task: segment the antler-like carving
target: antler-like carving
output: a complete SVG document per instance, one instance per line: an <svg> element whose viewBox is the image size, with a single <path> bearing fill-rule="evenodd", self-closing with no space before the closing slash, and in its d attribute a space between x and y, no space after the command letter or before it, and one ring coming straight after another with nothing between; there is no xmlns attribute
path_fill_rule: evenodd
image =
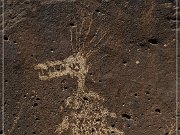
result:
<svg viewBox="0 0 180 135"><path fill-rule="evenodd" d="M118 128L108 126L107 119L108 116L113 118L117 118L115 113L110 113L108 109L106 109L103 105L104 98L101 97L96 93L86 89L85 86L85 79L87 75L89 68L90 63L87 63L87 59L98 50L101 46L99 45L103 39L108 35L106 31L101 30L101 26L97 29L93 37L87 42L88 37L90 33L93 21L93 14L90 14L90 20L89 25L85 28L85 21L89 19L83 19L78 32L77 26L73 26L70 31L71 35L71 42L72 48L74 53L67 58L61 61L49 61L36 65L34 69L39 70L39 80L47 80L68 75L73 78L76 77L77 79L78 87L77 91L71 96L66 99L65 102L66 107L72 110L69 115L64 117L62 123L59 124L55 132L61 135L65 131L70 130L70 135L107 135L112 134L121 135L125 134L117 129ZM87 29L87 32L85 32L84 39L82 42L81 40L83 29ZM86 51L89 46L97 49ZM111 37L109 36L104 43L107 43ZM102 36L98 36L99 33ZM75 44L72 42L75 41Z"/></svg>

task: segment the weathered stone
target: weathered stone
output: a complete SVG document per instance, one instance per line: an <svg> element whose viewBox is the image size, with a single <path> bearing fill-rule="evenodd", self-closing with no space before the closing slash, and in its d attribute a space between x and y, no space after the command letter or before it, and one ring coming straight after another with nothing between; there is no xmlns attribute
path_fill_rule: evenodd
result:
<svg viewBox="0 0 180 135"><path fill-rule="evenodd" d="M175 53L176 49L175 40L175 2L168 0L136 0L44 0L6 0L5 3L5 108L5 135L69 135L122 135L175 135L176 88L175 81L176 74Z"/></svg>

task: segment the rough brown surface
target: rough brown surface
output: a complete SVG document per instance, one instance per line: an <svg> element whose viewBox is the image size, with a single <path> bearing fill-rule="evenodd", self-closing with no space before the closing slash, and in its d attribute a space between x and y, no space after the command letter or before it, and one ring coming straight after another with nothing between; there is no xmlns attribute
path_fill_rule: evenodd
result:
<svg viewBox="0 0 180 135"><path fill-rule="evenodd" d="M112 0L40 0L36 1L30 0L6 0L5 5L5 100L5 135L56 135L60 134L65 135L73 135L71 127L62 132L56 132L59 124L63 122L64 118L68 116L71 118L72 112L81 114L78 109L71 107L67 107L67 99L77 97L78 103L81 103L81 96L76 95L79 88L77 76L72 78L70 75L58 76L50 79L44 80L39 79L38 72L34 67L40 63L44 63L48 61L62 61L70 56L77 53L84 45L83 53L87 53L91 50L98 50L86 58L89 68L85 78L84 87L86 91L83 96L92 91L96 96L90 96L84 97L82 103L89 103L83 108L89 109L93 112L93 105L96 112L100 113L98 109L105 108L117 116L111 116L113 117L101 115L99 121L109 127L116 129L124 133L124 135L175 135L175 126L176 94L175 75L176 71L175 58L175 1L171 0ZM92 132L88 131L87 135L99 135L98 133L94 133L98 127L92 127ZM80 135L86 135L85 132L79 132ZM90 43L94 36L96 41ZM76 34L76 29L82 34ZM88 115L89 119L94 113ZM116 134L107 132L103 134ZM71 119L69 124L74 123ZM81 128L86 131L82 124ZM101 32L97 32L99 28ZM96 98L97 94L100 98ZM104 32L106 34L103 38ZM71 33L73 37L71 40Z"/></svg>

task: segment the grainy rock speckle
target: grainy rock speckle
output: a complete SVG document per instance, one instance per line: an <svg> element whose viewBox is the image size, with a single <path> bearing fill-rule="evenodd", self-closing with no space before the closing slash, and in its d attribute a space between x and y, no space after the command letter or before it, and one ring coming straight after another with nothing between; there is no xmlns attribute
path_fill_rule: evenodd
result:
<svg viewBox="0 0 180 135"><path fill-rule="evenodd" d="M175 135L176 86L175 83L176 68L175 61L176 56L175 53L176 48L175 43L175 1L168 0L106 0L25 0L5 0L5 34L4 38L5 44L5 135L72 135L74 130L81 135L94 135L101 133L113 135L114 133L128 135ZM41 63L46 63L42 73L49 76L49 72L56 70L50 79L43 80L39 79L39 72L34 67ZM87 72L82 73L79 63L75 63L78 58L74 55L81 51L87 63L83 65ZM86 95L90 92L94 94L83 98L77 95L79 89L85 92L80 95ZM63 61L66 66L62 66L53 68L59 61ZM69 69L67 74L59 74L60 71L67 70L68 65L72 70ZM75 58L71 61L64 61L70 56ZM92 122L97 117L102 118L96 121L98 124ZM94 127L90 131L89 120ZM73 106L69 107L69 99L71 99ZM76 108L79 103L82 108ZM80 122L79 126L73 121ZM67 121L67 116L70 120L69 124ZM94 110L90 110L96 104ZM84 107L88 110L87 115ZM48 64L48 71L45 69ZM76 113L76 117L71 115ZM87 120L84 116L88 116Z"/></svg>

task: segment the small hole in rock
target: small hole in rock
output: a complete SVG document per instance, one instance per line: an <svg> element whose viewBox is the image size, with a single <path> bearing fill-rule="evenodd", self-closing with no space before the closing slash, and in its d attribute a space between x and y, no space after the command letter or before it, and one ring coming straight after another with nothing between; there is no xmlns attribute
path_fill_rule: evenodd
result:
<svg viewBox="0 0 180 135"><path fill-rule="evenodd" d="M131 40L130 43L134 43L135 42Z"/></svg>
<svg viewBox="0 0 180 135"><path fill-rule="evenodd" d="M100 10L96 9L95 11L98 13L100 13Z"/></svg>
<svg viewBox="0 0 180 135"><path fill-rule="evenodd" d="M34 103L33 106L34 107L38 106L38 104L36 103Z"/></svg>
<svg viewBox="0 0 180 135"><path fill-rule="evenodd" d="M71 26L75 26L75 24L73 23L68 24Z"/></svg>
<svg viewBox="0 0 180 135"><path fill-rule="evenodd" d="M69 88L66 86L63 88L67 90Z"/></svg>
<svg viewBox="0 0 180 135"><path fill-rule="evenodd" d="M111 127L115 127L115 124L112 124Z"/></svg>
<svg viewBox="0 0 180 135"><path fill-rule="evenodd" d="M148 46L145 44L140 44L141 48L142 47Z"/></svg>
<svg viewBox="0 0 180 135"><path fill-rule="evenodd" d="M156 112L160 113L161 112L160 109L155 109L155 113Z"/></svg>
<svg viewBox="0 0 180 135"><path fill-rule="evenodd" d="M36 132L31 132L34 134L36 134Z"/></svg>
<svg viewBox="0 0 180 135"><path fill-rule="evenodd" d="M36 100L40 100L40 98L36 98Z"/></svg>
<svg viewBox="0 0 180 135"><path fill-rule="evenodd" d="M146 92L147 95L151 94L149 93L151 92Z"/></svg>
<svg viewBox="0 0 180 135"><path fill-rule="evenodd" d="M90 73L88 74L91 76L94 74Z"/></svg>
<svg viewBox="0 0 180 135"><path fill-rule="evenodd" d="M5 83L9 82L7 81L9 80L5 80Z"/></svg>
<svg viewBox="0 0 180 135"><path fill-rule="evenodd" d="M97 0L97 2L101 3L107 0Z"/></svg>
<svg viewBox="0 0 180 135"><path fill-rule="evenodd" d="M175 0L169 0L169 2L174 3L177 1Z"/></svg>
<svg viewBox="0 0 180 135"><path fill-rule="evenodd" d="M87 97L83 97L84 100L88 100L88 98Z"/></svg>
<svg viewBox="0 0 180 135"><path fill-rule="evenodd" d="M23 3L27 4L30 4L30 1L26 1Z"/></svg>
<svg viewBox="0 0 180 135"><path fill-rule="evenodd" d="M100 117L99 119L96 119L96 122L100 121Z"/></svg>
<svg viewBox="0 0 180 135"><path fill-rule="evenodd" d="M134 96L137 97L137 93L135 93Z"/></svg>
<svg viewBox="0 0 180 135"><path fill-rule="evenodd" d="M122 61L123 64L127 64L127 61L125 60Z"/></svg>
<svg viewBox="0 0 180 135"><path fill-rule="evenodd" d="M92 128L92 132L95 132L95 129Z"/></svg>
<svg viewBox="0 0 180 135"><path fill-rule="evenodd" d="M129 119L132 117L130 115L126 114L122 114L123 119L124 118Z"/></svg>
<svg viewBox="0 0 180 135"><path fill-rule="evenodd" d="M8 40L10 39L6 36L4 36L4 40Z"/></svg>
<svg viewBox="0 0 180 135"><path fill-rule="evenodd" d="M41 120L38 118L34 119L37 120Z"/></svg>
<svg viewBox="0 0 180 135"><path fill-rule="evenodd" d="M158 40L154 38L150 39L147 41L150 42L152 44L158 44Z"/></svg>
<svg viewBox="0 0 180 135"><path fill-rule="evenodd" d="M60 71L60 67L57 67L56 70L59 71Z"/></svg>
<svg viewBox="0 0 180 135"><path fill-rule="evenodd" d="M176 19L176 17L174 16L167 16L166 19L170 21L175 21Z"/></svg>
<svg viewBox="0 0 180 135"><path fill-rule="evenodd" d="M52 52L54 52L54 50L52 49L49 50Z"/></svg>
<svg viewBox="0 0 180 135"><path fill-rule="evenodd" d="M16 127L19 129L22 127L19 125Z"/></svg>

